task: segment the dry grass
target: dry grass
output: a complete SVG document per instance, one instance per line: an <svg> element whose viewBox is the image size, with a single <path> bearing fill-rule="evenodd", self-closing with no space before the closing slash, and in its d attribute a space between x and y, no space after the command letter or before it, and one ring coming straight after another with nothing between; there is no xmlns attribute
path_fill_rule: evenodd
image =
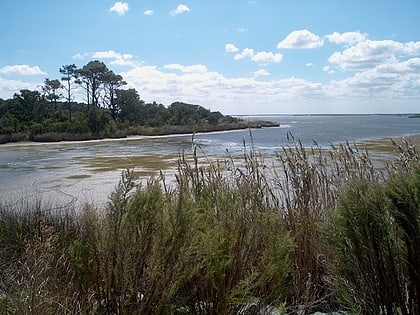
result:
<svg viewBox="0 0 420 315"><path fill-rule="evenodd" d="M388 183L388 179L412 173L419 160L414 146L407 142L395 143L397 157L384 168L377 169L367 151L348 143L333 148L327 152L316 145L309 149L296 142L285 148L274 158L266 159L251 148L245 148L242 158L228 156L215 162L199 155L197 146L191 156L182 155L178 158L176 179L171 183L162 175L139 186L133 171L125 171L106 209L95 209L88 205L82 210L67 209L63 212L50 212L41 202L23 205L21 209L0 208L0 312L8 314L243 314L266 312L310 314L319 311L327 312L347 309L355 311L414 314L418 307L415 269L409 267L418 259L413 250L419 225L403 225L409 214L393 206L401 203L390 193L405 187L406 196L411 196L411 209L418 209L416 177L407 184L399 179ZM405 289L406 303L394 292L384 291L375 299L375 278L366 278L364 284L357 282L361 274L382 275L380 270L386 270L386 279L395 279L393 288ZM374 188L368 196L379 196L353 207L353 187L361 187L356 183L365 183L362 190ZM376 218L373 206L389 201L389 216L375 222L368 214ZM156 166L151 158L140 157L128 166ZM97 167L127 165L128 161L105 159ZM351 220L357 212L364 220ZM353 245L349 240L356 235L360 236ZM361 244L366 252L358 250L355 244ZM373 258L364 264L363 256ZM403 267L391 269L391 265ZM390 251L399 255L389 255Z"/></svg>

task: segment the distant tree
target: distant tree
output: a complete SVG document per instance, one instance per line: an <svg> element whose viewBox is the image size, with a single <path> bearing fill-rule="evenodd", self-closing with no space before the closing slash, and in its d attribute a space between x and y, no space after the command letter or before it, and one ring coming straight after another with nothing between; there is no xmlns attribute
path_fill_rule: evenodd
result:
<svg viewBox="0 0 420 315"><path fill-rule="evenodd" d="M14 116L19 120L27 123L31 121L41 122L46 118L46 114L48 111L48 102L47 104L39 91L35 91L24 89L18 94L14 94L14 99L16 102L14 110L13 108Z"/></svg>
<svg viewBox="0 0 420 315"><path fill-rule="evenodd" d="M208 117L208 122L213 125L217 125L219 121L219 120L223 118L223 115L218 111L214 111L216 112L211 112L209 118Z"/></svg>
<svg viewBox="0 0 420 315"><path fill-rule="evenodd" d="M108 125L110 120L109 113L102 109L97 107L92 107L88 112L88 125L93 134L98 134L103 131L105 130Z"/></svg>
<svg viewBox="0 0 420 315"><path fill-rule="evenodd" d="M127 84L123 79L121 75L116 74L111 70L103 75L102 79L104 86L104 103L109 110L112 118L116 120L119 113L120 109L117 102L117 90L122 86Z"/></svg>
<svg viewBox="0 0 420 315"><path fill-rule="evenodd" d="M70 64L72 65L63 65L59 70L59 72L64 76L60 79L66 83L63 86L67 93L67 98L66 96L67 101L69 120L70 122L72 120L71 113L71 104L73 100L72 97L73 84L77 78L77 68L75 64Z"/></svg>
<svg viewBox="0 0 420 315"><path fill-rule="evenodd" d="M86 90L87 96L87 104L95 107L99 107L100 92L100 88L102 87L105 74L110 71L103 62L97 60L91 61L80 69L76 70L79 75L79 79L78 83Z"/></svg>
<svg viewBox="0 0 420 315"><path fill-rule="evenodd" d="M172 125L191 125L196 124L200 122L200 110L201 106L188 104L180 102L174 102L168 108L170 113L172 117Z"/></svg>
<svg viewBox="0 0 420 315"><path fill-rule="evenodd" d="M121 121L128 121L129 123L133 123L142 124L143 122L142 112L144 107L144 102L142 102L138 93L135 89L130 89L126 90L116 90L116 103L120 111L119 113L119 117Z"/></svg>
<svg viewBox="0 0 420 315"><path fill-rule="evenodd" d="M150 126L154 127L158 127L168 123L171 117L171 115L168 110L164 105L153 102L154 103L149 103L144 105L143 123Z"/></svg>
<svg viewBox="0 0 420 315"><path fill-rule="evenodd" d="M44 86L42 86L42 88L45 98L54 104L54 110L58 109L57 108L57 103L58 99L62 96L60 92L59 92L62 87L63 87L59 80L56 79L52 80L48 79L50 78L46 78L44 82Z"/></svg>

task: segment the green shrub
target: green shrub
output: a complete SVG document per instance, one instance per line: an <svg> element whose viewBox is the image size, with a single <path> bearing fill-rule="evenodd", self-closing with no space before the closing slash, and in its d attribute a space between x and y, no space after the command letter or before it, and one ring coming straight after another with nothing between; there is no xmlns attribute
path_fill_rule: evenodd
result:
<svg viewBox="0 0 420 315"><path fill-rule="evenodd" d="M418 255L420 170L414 166L418 158L415 151L402 148L400 159L385 171L378 171L366 153L351 148L346 144L327 152L318 148L306 149L298 142L295 147L287 148L268 160L245 147L243 157L229 157L214 161L198 157L197 146L192 155L181 154L174 182L168 183L163 176L149 179L145 184L139 185L132 170L123 172L121 179L104 210L87 205L76 212L70 207L63 207L61 212L40 202L0 206L0 311L5 313L116 314L215 314L290 313L311 314L317 311L353 310L361 313L418 314Z"/></svg>
<svg viewBox="0 0 420 315"><path fill-rule="evenodd" d="M401 266L404 254L401 242L398 236L398 231L391 214L392 207L386 195L383 184L362 181L351 184L338 202L335 220L334 244L337 251L339 284L342 290L342 297L347 300L348 306L368 314L395 314L404 307L404 281Z"/></svg>

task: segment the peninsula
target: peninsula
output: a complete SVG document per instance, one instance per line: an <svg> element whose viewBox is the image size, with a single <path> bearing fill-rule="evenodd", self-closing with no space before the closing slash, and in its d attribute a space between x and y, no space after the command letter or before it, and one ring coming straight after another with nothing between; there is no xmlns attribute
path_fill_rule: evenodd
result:
<svg viewBox="0 0 420 315"><path fill-rule="evenodd" d="M250 128L275 127L280 124L266 121L248 121L207 109L200 105L189 104L181 102L175 102L167 106L155 102L147 103L141 99L139 93L134 89L122 89L126 83L121 76L116 74L102 62L95 60L78 69L75 64L62 66L59 71L62 76L61 80L46 78L41 91L33 90L22 90L11 98L6 100L0 99L0 143L26 141L49 142L111 138L122 138L132 135L164 135L231 130ZM75 102L76 92L84 94L85 101Z"/></svg>

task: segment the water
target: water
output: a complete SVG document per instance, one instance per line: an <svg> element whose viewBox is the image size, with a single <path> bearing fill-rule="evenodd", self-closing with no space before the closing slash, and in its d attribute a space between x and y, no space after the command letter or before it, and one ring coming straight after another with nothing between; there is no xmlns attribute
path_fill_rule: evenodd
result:
<svg viewBox="0 0 420 315"><path fill-rule="evenodd" d="M178 157L181 152L192 153L192 135L181 136L147 138L139 137L126 139L79 142L68 142L43 144L37 143L24 143L0 145L0 192L2 201L16 203L30 199L53 200L62 205L89 202L102 205L118 183L122 170L133 167L139 175L144 178L159 174L159 169L169 176L176 171ZM291 143L286 139L289 132L306 146L311 146L314 138L320 146L327 148L332 143L386 138L420 134L420 119L409 118L405 115L370 115L356 116L350 115L328 116L293 116L245 117L245 119L260 119L280 122L280 128L268 128L253 130L252 134L247 130L194 135L194 143L198 145L200 154L208 156L225 156L227 151L231 154L243 153L244 145L269 154Z"/></svg>
<svg viewBox="0 0 420 315"><path fill-rule="evenodd" d="M347 140L352 141L378 139L411 135L420 133L420 119L409 118L405 115L400 116L396 115L344 115L334 116L330 115L302 116L278 116L252 117L249 119L258 119L280 122L280 127L252 131L252 135L247 131L241 131L233 133L202 135L196 139L209 146L219 147L221 146L235 151L240 150L243 146L243 138L247 144L253 143L256 148L261 149L273 150L278 149L290 143L287 138L287 133L290 132L296 140L300 140L304 146L311 146L314 139L321 146L325 148L330 147L331 143L339 143ZM210 148L208 149L212 152L215 150Z"/></svg>

